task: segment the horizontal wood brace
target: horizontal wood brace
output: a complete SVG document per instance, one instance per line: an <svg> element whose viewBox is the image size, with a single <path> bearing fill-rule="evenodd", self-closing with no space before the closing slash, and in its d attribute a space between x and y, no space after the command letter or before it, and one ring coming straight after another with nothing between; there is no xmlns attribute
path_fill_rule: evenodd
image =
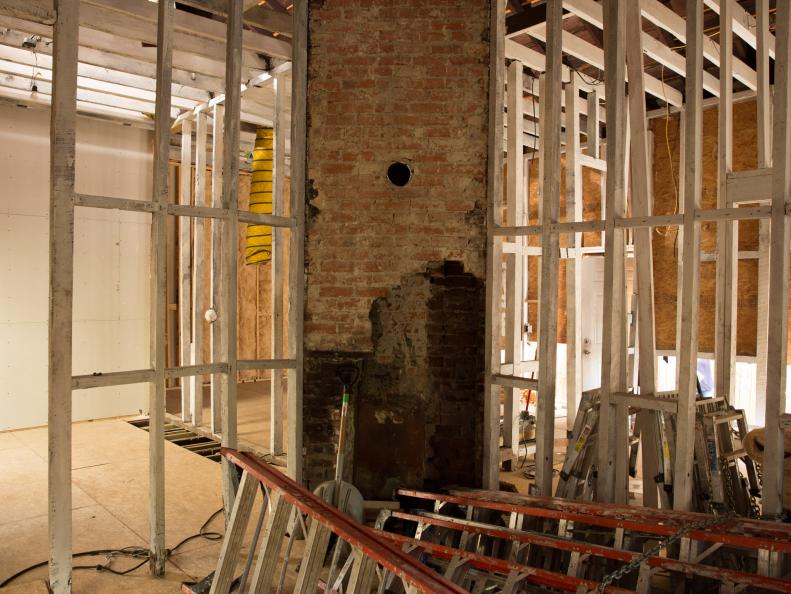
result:
<svg viewBox="0 0 791 594"><path fill-rule="evenodd" d="M274 369L296 369L296 360L290 359L277 359L263 360L238 360L237 364L238 370L251 370Z"/></svg>
<svg viewBox="0 0 791 594"><path fill-rule="evenodd" d="M694 221L700 223L705 222L751 220L771 217L771 206L754 206L752 207L735 207L697 210L694 214ZM613 221L615 228L631 228L677 226L684 223L684 214L678 214L617 218ZM549 233L571 233L604 231L606 220L563 222L551 224ZM530 225L526 226L498 226L493 229L493 236L536 236L541 234L543 230L543 225Z"/></svg>
<svg viewBox="0 0 791 594"><path fill-rule="evenodd" d="M605 173L607 169L606 160L593 157L593 156L585 154L579 154L578 157L578 162L582 167L586 167L594 169Z"/></svg>
<svg viewBox="0 0 791 594"><path fill-rule="evenodd" d="M155 380L154 369L143 369L141 370L134 370L102 373L100 372L72 377L72 390L85 389L150 382ZM172 367L165 370L165 377L169 379L216 373L228 373L228 363L209 363L200 365Z"/></svg>
<svg viewBox="0 0 791 594"><path fill-rule="evenodd" d="M490 378L491 383L507 387L522 389L538 390L538 380L516 376L511 376L499 374L493 374Z"/></svg>
<svg viewBox="0 0 791 594"><path fill-rule="evenodd" d="M160 212L162 207L154 202L130 199L82 194L75 194L74 199L75 206L153 213ZM202 218L228 219L231 213L228 209L178 204L168 204L164 209L168 215ZM294 218L261 213L255 213L241 210L235 212L240 223L258 224L281 228L296 228L296 222Z"/></svg>
<svg viewBox="0 0 791 594"><path fill-rule="evenodd" d="M677 401L672 398L619 392L611 394L616 403L622 403L632 407L644 409L654 410L671 413L677 413Z"/></svg>

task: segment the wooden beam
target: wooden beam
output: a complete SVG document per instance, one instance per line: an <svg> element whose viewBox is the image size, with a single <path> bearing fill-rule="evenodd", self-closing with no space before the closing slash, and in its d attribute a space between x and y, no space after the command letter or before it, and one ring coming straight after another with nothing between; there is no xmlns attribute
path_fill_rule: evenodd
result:
<svg viewBox="0 0 791 594"><path fill-rule="evenodd" d="M773 196L772 202L769 285L769 325L767 358L766 423L766 443L762 476L763 482L762 502L764 514L780 514L783 509L783 433L780 422L785 412L786 391L789 260L789 234L791 228L787 214L791 205L791 95L791 82L789 72L791 65L791 3L779 1L775 15L778 44L775 67L775 79L772 165L774 172Z"/></svg>
<svg viewBox="0 0 791 594"><path fill-rule="evenodd" d="M759 426L765 426L766 373L767 367L769 292L769 262L771 233L769 220L760 220L759 225L759 241L756 336L756 409L759 413L751 421ZM772 161L771 157L772 135L771 112L771 93L769 83L769 50L768 46L769 26L769 0L758 0L756 4L757 18L757 46L756 51L757 75L757 124L758 168L771 172Z"/></svg>
<svg viewBox="0 0 791 594"><path fill-rule="evenodd" d="M270 10L262 6L257 5L245 10L245 22L260 28L276 33L280 36L293 37L293 21L290 13Z"/></svg>
<svg viewBox="0 0 791 594"><path fill-rule="evenodd" d="M288 373L288 409L287 413L288 431L288 445L287 460L289 476L297 482L302 482L303 456L303 346L304 284L304 238L305 206L307 186L307 121L308 9L306 3L298 2L293 6L294 34L292 44L291 143L291 180L290 213L296 224L289 243L288 350L288 357L296 361L295 368Z"/></svg>
<svg viewBox="0 0 791 594"><path fill-rule="evenodd" d="M508 126L507 145L506 178L507 224L518 225L523 223L524 181L524 165L522 143L524 116L522 84L523 76L523 65L518 61L512 61L508 68L507 118ZM521 361L522 327L521 304L524 300L522 281L522 255L516 253L507 255L506 265L505 362L515 364ZM514 388L505 389L505 399L503 417L503 445L511 448L515 459L518 455L520 436L519 430L520 392ZM512 241L521 241L521 238L513 238Z"/></svg>
<svg viewBox="0 0 791 594"><path fill-rule="evenodd" d="M5 0L1 9L3 13L14 17L47 25L52 25L56 23L56 9L52 2L44 3L37 3L26 0Z"/></svg>
<svg viewBox="0 0 791 594"><path fill-rule="evenodd" d="M647 56L674 72L682 76L686 73L684 57L671 49L651 35L644 33L641 28L640 42L641 40L643 50ZM592 0L564 0L564 7L585 21L600 29L603 27L602 5ZM719 94L719 84L717 78L708 73L704 73L704 89L716 96Z"/></svg>
<svg viewBox="0 0 791 594"><path fill-rule="evenodd" d="M291 62L286 62L269 72L265 72L240 85L240 95L249 95L257 90L261 90L265 89L269 91L274 82L274 76L279 73L283 73L288 72L291 68ZM173 128L176 131L182 122L193 117L198 113L208 111L212 106L225 102L225 94L218 94L207 101L195 106L191 109L181 113L174 119ZM240 116L243 120L261 126L272 126L272 120L261 121L261 119L257 122L251 119L250 115L241 111ZM272 95L272 104L274 105L274 92ZM274 106L271 111L274 112Z"/></svg>
<svg viewBox="0 0 791 594"><path fill-rule="evenodd" d="M695 218L695 212L700 206L702 187L702 82L703 60L702 43L703 35L703 6L698 0L687 0L687 63L684 153L684 214L682 257L682 292L680 296L681 320L679 367L679 397L676 436L676 446L673 477L673 509L689 511L692 507L693 464L695 429L695 403L697 391L697 371L700 237L700 227Z"/></svg>
<svg viewBox="0 0 791 594"><path fill-rule="evenodd" d="M150 366L154 371L154 379L150 387L149 406L149 484L150 568L152 575L164 575L167 552L165 545L165 462L164 457L165 373L166 363L165 342L167 307L165 290L166 274L166 239L167 216L164 208L168 202L168 172L171 98L172 32L175 3L171 0L158 3L157 46L157 69L153 172L153 194L152 201L159 204L160 210L152 215L151 235L150 316Z"/></svg>
<svg viewBox="0 0 791 594"><path fill-rule="evenodd" d="M626 312L624 231L615 226L615 219L625 215L626 149L626 129L624 115L626 111L625 82L626 78L625 35L626 1L609 1L605 6L604 48L606 61L605 76L607 95L607 163L604 244L605 251L602 371L599 427L614 427L615 405L611 393L626 391L625 359L626 355L625 320ZM597 497L600 501L611 502L619 498L615 491L615 446L612 431L601 432L598 442L598 455L599 477L597 483Z"/></svg>
<svg viewBox="0 0 791 594"><path fill-rule="evenodd" d="M156 43L156 5L132 0L83 0L81 4L80 25L90 30L99 31L139 43L152 45ZM179 10L174 15L174 50L190 55L201 56L213 60L220 66L223 54L224 39L221 33L222 24L196 15L189 14ZM247 68L267 69L266 61L260 57L261 53L283 59L290 59L290 48L288 43L253 32L248 32L244 49L244 58ZM52 0L26 0L31 10L44 12L52 7ZM5 11L5 5L0 5L0 13L16 16L12 11ZM86 43L81 35L80 44Z"/></svg>
<svg viewBox="0 0 791 594"><path fill-rule="evenodd" d="M273 213L277 216L285 216L284 201L286 130L285 114L288 107L286 100L286 86L285 75L281 73L275 76L274 84L276 100L273 125L274 139L273 182ZM270 270L272 307L271 356L276 359L283 355L283 305L285 277L283 240L285 235L281 228L273 228L271 266ZM270 394L270 450L275 456L284 452L283 426L283 391L282 372L274 369L271 373Z"/></svg>
<svg viewBox="0 0 791 594"><path fill-rule="evenodd" d="M223 208L228 209L228 217L223 225L223 261L220 309L219 315L224 318L221 337L222 349L230 370L224 377L221 424L222 446L232 448L237 447L237 301L238 233L238 210L239 142L240 126L242 51L242 0L228 0L226 59L226 77L223 154ZM226 519L230 517L236 490L234 485L235 469L227 459L222 459L222 490Z"/></svg>
<svg viewBox="0 0 791 594"><path fill-rule="evenodd" d="M538 80L532 75L526 73L524 91L534 97L538 97L540 92L538 85L533 82ZM538 120L538 102L525 99L524 104L525 108L524 112L526 116L534 120ZM583 83L582 79L578 75L578 89L582 89L586 90L588 94L595 92L601 97L603 93L601 89L596 88L597 84L589 87ZM577 109L581 116L588 116L588 103L580 97L577 98ZM605 108L599 105L598 116L601 123L605 122L606 118ZM568 70L569 78L571 71L564 66L564 80L566 80L565 75ZM564 94L562 106L566 107L566 99ZM506 41L507 45L511 43L516 43ZM541 70L544 71L545 63ZM561 138L565 143L565 138ZM518 48L515 52L519 53ZM582 133L587 134L586 130ZM565 120L563 125L565 128Z"/></svg>
<svg viewBox="0 0 791 594"><path fill-rule="evenodd" d="M139 74L153 70L155 79L156 47L143 45L139 42L81 26L79 34L80 42L79 57L81 61L96 65L110 67ZM174 79L181 83L206 89L218 93L222 88L223 64L217 61L176 51L173 57L173 63L177 70ZM28 33L32 33L51 38L52 34L51 27L0 15L0 26Z"/></svg>
<svg viewBox="0 0 791 594"><path fill-rule="evenodd" d="M544 107L541 119L542 129L542 144L541 215L543 229L541 239L542 250L539 292L539 321L538 354L539 364L538 377L539 383L537 407L536 468L535 486L539 495L549 496L552 492L556 376L559 257L559 235L551 230L550 226L559 222L561 164L560 159L561 104L562 86L563 15L562 0L547 0L546 64L547 68L543 80L541 101Z"/></svg>
<svg viewBox="0 0 791 594"><path fill-rule="evenodd" d="M519 13L509 16L506 20L505 32L507 36L511 36L518 35L537 25L545 23L547 19L545 2L537 5L531 6Z"/></svg>
<svg viewBox="0 0 791 594"><path fill-rule="evenodd" d="M737 222L723 221L717 227L716 302L715 345L715 381L717 396L725 397L728 402L733 402L735 383L738 259ZM728 178L733 168L733 131L732 82L731 71L733 46L731 2L726 2L720 15L721 84L720 103L718 114L719 129L718 138L718 208L728 208L732 206L728 193Z"/></svg>
<svg viewBox="0 0 791 594"><path fill-rule="evenodd" d="M574 252L574 258L566 260L566 370L567 432L573 429L582 392L582 263L581 259L582 233L576 233L568 236L567 247ZM579 130L578 94L577 77L572 77L566 85L566 107L565 116L567 137L569 141L566 152L565 173L566 205L566 217L568 221L581 221L583 217L583 200L582 171L579 157L581 152ZM590 118L591 126L587 133L598 135L598 128L594 123L597 119L595 115ZM598 105L594 104L589 107L592 114L598 113ZM595 146L597 140L591 140L588 136L591 146ZM596 97L593 92L588 97Z"/></svg>
<svg viewBox="0 0 791 594"><path fill-rule="evenodd" d="M488 489L497 489L499 485L499 436L500 388L490 381L492 374L499 371L501 324L499 306L500 300L501 243L494 235L495 227L502 223L503 133L503 93L505 77L504 56L505 47L504 32L505 24L504 1L490 2L489 61L487 165L487 242L486 275L485 354L485 387L483 409L482 487Z"/></svg>
<svg viewBox="0 0 791 594"><path fill-rule="evenodd" d="M54 25L54 51L57 61L53 76L53 96L50 131L49 285L48 366L48 528L49 554L49 584L53 594L70 594L72 570L72 482L71 478L72 420L72 343L74 208L77 63L79 0L56 0L57 19Z"/></svg>
<svg viewBox="0 0 791 594"><path fill-rule="evenodd" d="M657 0L640 0L641 11L644 18L679 39L682 43L686 43L686 27L684 18ZM756 90L756 74L754 70L742 61L734 58L732 64L734 77L752 90ZM720 51L718 45L707 36L702 41L704 57L716 66L720 66Z"/></svg>
<svg viewBox="0 0 791 594"><path fill-rule="evenodd" d="M566 32L563 37L563 51L569 55L581 60L601 70L605 70L605 62L603 50L575 35ZM683 98L680 92L651 75L644 74L643 78L646 92L663 101L677 107L682 106ZM546 43L546 27L538 26L530 30L530 36Z"/></svg>
<svg viewBox="0 0 791 594"><path fill-rule="evenodd" d="M174 17L174 31L199 39L225 44L225 25L218 21L181 10L176 10ZM253 31L247 29L243 30L242 47L247 52L258 53L277 58L289 60L291 56L291 48L288 42ZM156 4L137 2L130 0L82 0L83 5L88 4L139 20L156 23Z"/></svg>
<svg viewBox="0 0 791 594"><path fill-rule="evenodd" d="M287 13L282 13L253 6L245 10L244 19L245 23L265 29L269 31L281 33L290 37L293 29L293 21ZM227 6L224 0L183 0L185 5L200 9L215 14L223 16L227 15Z"/></svg>
<svg viewBox="0 0 791 594"><path fill-rule="evenodd" d="M599 92L595 90L588 94L587 101L588 104L587 111L589 115L586 123L587 127L586 144L586 153L589 158L600 159L600 127L601 121L599 117Z"/></svg>
<svg viewBox="0 0 791 594"><path fill-rule="evenodd" d="M225 360L222 341L224 318L217 314L223 309L223 266L222 247L224 221L213 219L211 230L211 241L212 247L210 276L211 304L214 319L210 325L210 338L211 360L214 363ZM223 173L224 105L215 105L213 108L212 127L212 207L223 208ZM224 399L225 381L221 373L213 373L210 379L211 417L211 432L219 435L221 431L222 403Z"/></svg>
<svg viewBox="0 0 791 594"><path fill-rule="evenodd" d="M78 88L86 89L120 97L125 97L149 102L153 106L155 99L155 79L127 74L123 72L78 63ZM32 51L0 44L0 71L25 77L27 84L26 89L30 89L31 68L35 68L35 82L41 81L52 82L52 60L50 55L36 53ZM179 89L174 85L172 102L174 106L183 109L193 108L201 101L208 95L197 89L188 90L180 93Z"/></svg>
<svg viewBox="0 0 791 594"><path fill-rule="evenodd" d="M155 106L154 102L119 96L108 92L85 89L78 79L77 99L82 104L91 104L120 110L134 114L144 115L150 118L153 114ZM48 81L37 78L35 91L31 90L30 68L27 73L21 76L10 74L0 75L0 87L4 90L13 90L27 95L32 99L50 101L52 85ZM10 68L0 62L0 72L14 69L12 64ZM171 108L171 117L179 114L177 109Z"/></svg>
<svg viewBox="0 0 791 594"><path fill-rule="evenodd" d="M681 246L683 246L684 227L683 222L685 182L685 151L680 149L679 153L678 182L678 195L677 202L679 206L677 217L681 219L677 228L674 248L676 263L676 295L675 312L676 316L675 325L675 347L676 367L675 371L676 388L678 392L680 384L680 367L679 362L681 354L681 331L682 317L681 296L683 292L683 263L681 255ZM686 138L686 113L683 109L679 120L678 138L682 139Z"/></svg>
<svg viewBox="0 0 791 594"><path fill-rule="evenodd" d="M639 75L643 70L643 43L645 36L642 32L641 14L637 3L629 2L627 7L626 28L626 55L627 69L631 80L628 97L630 121L630 157L631 171L630 180L632 215L638 217L648 217L652 215L652 200L650 182L652 175L649 158L649 143L643 85ZM656 390L656 359L652 237L654 229L646 227L641 227L634 230L634 275L636 280L637 304L639 386L641 394L653 394ZM655 413L649 410L643 410L638 413L637 422L640 436L643 467L643 505L657 508L659 501L655 476L659 473L662 451L658 433L659 423ZM629 444L619 444L625 452Z"/></svg>
<svg viewBox="0 0 791 594"><path fill-rule="evenodd" d="M732 2L732 9L733 22L732 24L733 32L753 48L757 50L757 36L756 32L757 28L756 19L750 14L737 2L730 0L724 0L726 2ZM708 0L704 0L706 6L718 14L721 12L723 0ZM775 58L775 37L771 34L766 37L767 45L767 49L770 57Z"/></svg>
<svg viewBox="0 0 791 594"><path fill-rule="evenodd" d="M735 206L746 202L771 201L773 173L769 167L728 173L727 184L727 189L728 201Z"/></svg>
<svg viewBox="0 0 791 594"><path fill-rule="evenodd" d="M534 70L539 73L546 71L546 57L542 54L534 50L509 39L505 39L504 52L505 58L512 60L519 60L526 67ZM593 87L598 87L598 91L601 99L604 99L604 90L598 85L586 85L580 80L579 85L590 92L594 90ZM568 80L573 72L567 66L562 65L561 69L564 80ZM535 86L532 93L528 83L525 90L536 96L540 95L540 91ZM587 106L580 102L580 112L586 114ZM604 122L603 110L600 110L600 118ZM565 95L562 100L565 106Z"/></svg>
<svg viewBox="0 0 791 594"><path fill-rule="evenodd" d="M179 272L179 364L185 366L190 364L191 322L191 280L192 276L191 263L191 243L190 220L186 217L180 217L178 221L179 232L178 236ZM179 204L184 205L190 205L192 169L192 121L182 129L181 142L181 158L179 172ZM180 384L181 394L181 419L186 423L192 422L190 383L186 379L182 379Z"/></svg>
<svg viewBox="0 0 791 594"><path fill-rule="evenodd" d="M206 309L204 295L205 260L206 222L203 217L195 217L193 221L193 263L192 272L191 365L196 366L203 363L204 314ZM207 122L205 112L196 116L195 170L194 187L194 205L199 208L206 206L206 187L205 182L207 163ZM203 400L203 375L194 375L190 381L190 407L193 424L199 426L202 422Z"/></svg>

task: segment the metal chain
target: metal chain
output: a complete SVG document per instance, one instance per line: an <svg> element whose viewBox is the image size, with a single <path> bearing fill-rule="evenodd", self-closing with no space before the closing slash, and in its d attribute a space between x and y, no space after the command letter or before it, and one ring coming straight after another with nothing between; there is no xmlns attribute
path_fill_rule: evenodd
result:
<svg viewBox="0 0 791 594"><path fill-rule="evenodd" d="M731 469L726 459L723 457L720 461L720 469L721 479L725 493L726 499L726 504L728 507L728 511L736 512L736 503L731 474Z"/></svg>
<svg viewBox="0 0 791 594"><path fill-rule="evenodd" d="M613 582L630 573L641 566L644 561L650 557L657 555L661 550L667 548L682 538L691 531L702 530L718 525L734 518L735 514L731 511L726 514L691 523L687 525L674 534L667 537L622 567L604 577L595 591L600 594Z"/></svg>
<svg viewBox="0 0 791 594"><path fill-rule="evenodd" d="M768 521L782 522L786 520L787 515L784 511L777 514L761 514L756 500L755 496L751 495L751 505L755 511L755 517L758 519ZM763 488L762 471L761 465L757 462L753 461L754 466L759 488L762 492Z"/></svg>

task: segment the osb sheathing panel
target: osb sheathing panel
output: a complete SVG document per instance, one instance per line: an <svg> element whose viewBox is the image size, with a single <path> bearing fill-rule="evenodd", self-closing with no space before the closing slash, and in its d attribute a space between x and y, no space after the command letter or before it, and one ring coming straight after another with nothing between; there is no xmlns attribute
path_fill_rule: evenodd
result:
<svg viewBox="0 0 791 594"><path fill-rule="evenodd" d="M594 169L582 168L583 184L583 217L585 221L601 219L601 174ZM529 335L529 340L537 340L538 314L538 280L540 272L540 258L530 257L528 261L528 318L533 330ZM528 210L529 224L533 225L540 224L538 208L539 198L539 171L537 158L529 161L529 191ZM558 300L558 328L557 341L565 342L566 325L565 300L566 261L562 258L559 265ZM566 221L565 194L565 155L561 156L560 217L560 221ZM601 245L601 234L597 232L583 233L583 246L592 247ZM540 245L540 236L529 236L528 243L532 246ZM565 248L569 235L563 234L560 238L560 246Z"/></svg>
<svg viewBox="0 0 791 594"><path fill-rule="evenodd" d="M677 228L664 228L656 231L653 236L657 349L675 349L677 274ZM676 202L679 168L679 115L675 114L667 118L654 119L650 124L654 134L654 214L669 214L677 211ZM756 343L757 279L757 260L740 260L738 268L737 335L737 354L742 355L755 355ZM733 166L735 172L757 168L757 129L756 106L754 100L733 104L734 145ZM718 175L718 109L712 108L704 111L703 128L703 190L701 204L703 208L716 208ZM712 261L700 263L699 347L700 352L714 352L716 265ZM758 221L739 222L739 250L758 250ZM706 223L701 226L701 254L716 253L716 223Z"/></svg>
<svg viewBox="0 0 791 594"><path fill-rule="evenodd" d="M656 326L657 349L675 350L677 275L677 227L655 229L653 236ZM668 118L653 119L650 124L653 135L653 153L654 215L678 213L679 155L679 114L673 114ZM757 295L757 259L741 259L738 265L737 354L755 356ZM757 122L755 101L734 103L734 172L757 168ZM704 111L703 134L703 191L701 202L702 208L716 208L718 167L718 109L712 108ZM716 265L714 261L700 263L699 352L714 352ZM583 220L601 219L601 176L597 171L583 168ZM535 341L538 317L538 279L540 271L540 258L530 257L528 264L528 300L529 322L534 326L529 338ZM539 181L538 160L529 161L529 224L538 224L538 191ZM739 222L739 250L755 252L758 248L758 221ZM559 288L558 341L565 342L565 260L561 260L559 268ZM701 254L716 254L716 223L706 223L701 226ZM567 220L565 214L565 154L561 168L561 221ZM601 246L601 233L583 233L583 246ZM540 245L540 237L528 237L529 245ZM565 245L566 236L561 236L561 246Z"/></svg>

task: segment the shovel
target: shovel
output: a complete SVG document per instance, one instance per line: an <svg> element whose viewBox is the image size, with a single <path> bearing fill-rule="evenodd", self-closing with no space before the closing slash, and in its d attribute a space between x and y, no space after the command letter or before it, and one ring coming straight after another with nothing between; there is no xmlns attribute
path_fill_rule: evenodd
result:
<svg viewBox="0 0 791 594"><path fill-rule="evenodd" d="M337 376L343 387L339 437L334 480L324 482L315 489L314 493L343 512L346 513L359 522L363 521L363 497L356 487L342 479L344 464L344 451L350 392L351 387L355 384L359 377L359 370L356 365L341 365L337 371Z"/></svg>
<svg viewBox="0 0 791 594"><path fill-rule="evenodd" d="M325 501L351 517L361 523L364 515L364 500L360 492L354 485L342 480L342 475L344 464L344 449L349 400L349 391L359 377L359 370L355 365L347 364L338 368L337 375L343 387L339 437L334 480L324 482L314 489L314 493ZM299 522L293 517L289 531L294 533L295 537L300 540L304 538ZM305 523L309 525L309 521Z"/></svg>

